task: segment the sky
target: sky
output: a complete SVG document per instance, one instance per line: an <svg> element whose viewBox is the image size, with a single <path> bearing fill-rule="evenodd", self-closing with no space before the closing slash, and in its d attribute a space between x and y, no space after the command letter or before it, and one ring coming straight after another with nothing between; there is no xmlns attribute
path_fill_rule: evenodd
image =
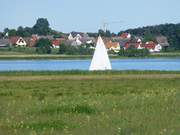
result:
<svg viewBox="0 0 180 135"><path fill-rule="evenodd" d="M5 27L12 28L16 28L20 26L26 27L24 26L32 27L36 22L37 18L47 18L50 24L50 28L63 32L79 31L84 32L97 32L99 28L102 28L103 23L109 23L107 27L112 32L117 32L131 28L135 28L144 26L161 24L168 23L180 23L180 0L118 0L0 0L0 31L3 31Z"/></svg>

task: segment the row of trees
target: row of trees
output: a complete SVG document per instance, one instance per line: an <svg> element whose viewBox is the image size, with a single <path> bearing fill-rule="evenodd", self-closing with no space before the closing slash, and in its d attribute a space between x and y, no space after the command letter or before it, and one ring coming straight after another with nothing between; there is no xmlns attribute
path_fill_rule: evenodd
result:
<svg viewBox="0 0 180 135"><path fill-rule="evenodd" d="M153 26L149 26L140 28L132 29L127 29L129 30L119 32L118 35L122 34L123 32L127 32L132 34L138 36L144 37L145 40L153 40L151 41L155 40L155 37L161 35L165 36L167 37L170 44L170 48L174 48L176 50L180 50L180 23L178 24L164 24Z"/></svg>
<svg viewBox="0 0 180 135"><path fill-rule="evenodd" d="M14 36L28 37L32 35L32 34L45 35L50 35L61 36L62 33L60 33L56 31L51 29L50 26L50 25L47 19L45 18L39 18L36 22L36 24L32 27L25 27L25 28L21 26L20 26L16 29L18 30L14 29L5 28L3 33L5 36L7 32L9 37Z"/></svg>

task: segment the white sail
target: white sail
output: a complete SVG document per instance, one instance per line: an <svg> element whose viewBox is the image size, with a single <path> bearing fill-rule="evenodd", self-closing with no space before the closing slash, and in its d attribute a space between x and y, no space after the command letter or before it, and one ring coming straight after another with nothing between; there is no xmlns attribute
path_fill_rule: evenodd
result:
<svg viewBox="0 0 180 135"><path fill-rule="evenodd" d="M108 55L105 45L101 37L99 35L97 43L93 57L92 61L91 62L90 68L89 69L90 71L99 70L110 70L112 69L110 61Z"/></svg>

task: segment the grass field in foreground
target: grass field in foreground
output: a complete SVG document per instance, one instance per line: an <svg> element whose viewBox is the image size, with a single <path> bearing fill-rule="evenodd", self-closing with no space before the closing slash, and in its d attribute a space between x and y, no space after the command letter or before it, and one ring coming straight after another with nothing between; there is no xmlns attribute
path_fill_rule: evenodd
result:
<svg viewBox="0 0 180 135"><path fill-rule="evenodd" d="M25 73L18 72L16 73L0 73L0 135L64 135L68 134L79 135L149 135L180 135L180 73L176 72L154 72L111 72L105 73L101 72L97 73L70 72L65 73L51 72L45 73L41 72L33 73L29 72Z"/></svg>

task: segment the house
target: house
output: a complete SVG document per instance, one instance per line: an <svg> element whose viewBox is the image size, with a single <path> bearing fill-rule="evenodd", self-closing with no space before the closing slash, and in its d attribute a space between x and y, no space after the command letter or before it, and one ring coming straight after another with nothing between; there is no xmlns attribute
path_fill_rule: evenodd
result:
<svg viewBox="0 0 180 135"><path fill-rule="evenodd" d="M27 37L23 39L26 41L28 47L35 47L36 44L39 39L38 35L32 35L31 37Z"/></svg>
<svg viewBox="0 0 180 135"><path fill-rule="evenodd" d="M124 50L127 50L130 46L128 42L123 45Z"/></svg>
<svg viewBox="0 0 180 135"><path fill-rule="evenodd" d="M60 44L61 44L60 40L55 39L51 41L53 49L54 48L60 48Z"/></svg>
<svg viewBox="0 0 180 135"><path fill-rule="evenodd" d="M16 43L16 46L19 47L25 47L27 44L25 40L21 37L20 36Z"/></svg>
<svg viewBox="0 0 180 135"><path fill-rule="evenodd" d="M68 40L74 40L74 38L71 33L70 33L68 37Z"/></svg>
<svg viewBox="0 0 180 135"><path fill-rule="evenodd" d="M163 36L157 36L156 39L157 43L163 47L161 48L165 48L165 51L169 46L169 45L167 37Z"/></svg>
<svg viewBox="0 0 180 135"><path fill-rule="evenodd" d="M75 37L75 39L80 39L78 40L82 39L82 36L79 34L77 34Z"/></svg>
<svg viewBox="0 0 180 135"><path fill-rule="evenodd" d="M7 47L10 43L8 39L0 39L0 47Z"/></svg>
<svg viewBox="0 0 180 135"><path fill-rule="evenodd" d="M11 46L12 45L18 47L23 47L27 46L27 44L25 40L21 37L13 36L15 37L11 37L9 40Z"/></svg>
<svg viewBox="0 0 180 135"><path fill-rule="evenodd" d="M140 50L138 49L143 49L143 48L142 44L135 42L127 42L126 44L125 42L124 49L125 50L127 50L129 48L134 48Z"/></svg>
<svg viewBox="0 0 180 135"><path fill-rule="evenodd" d="M87 43L85 44L93 44L93 40L89 40L85 42Z"/></svg>
<svg viewBox="0 0 180 135"><path fill-rule="evenodd" d="M131 39L131 34L129 33L122 33L120 36L121 39Z"/></svg>
<svg viewBox="0 0 180 135"><path fill-rule="evenodd" d="M105 43L107 49L110 50L114 51L115 52L119 52L120 50L120 46L119 42L112 42L111 40Z"/></svg>
<svg viewBox="0 0 180 135"><path fill-rule="evenodd" d="M136 48L137 49L139 50L144 49L143 45L141 43L137 43Z"/></svg>
<svg viewBox="0 0 180 135"><path fill-rule="evenodd" d="M149 50L152 50L150 49L154 50L156 45L153 41L149 41L147 42L146 42L144 47Z"/></svg>
<svg viewBox="0 0 180 135"><path fill-rule="evenodd" d="M30 41L28 45L31 47L34 47L37 42L39 39L38 35L32 35Z"/></svg>
<svg viewBox="0 0 180 135"><path fill-rule="evenodd" d="M154 49L155 52L160 52L162 50L162 46L159 44L157 44Z"/></svg>
<svg viewBox="0 0 180 135"><path fill-rule="evenodd" d="M142 41L139 37L137 40L137 44L138 43L142 44Z"/></svg>
<svg viewBox="0 0 180 135"><path fill-rule="evenodd" d="M129 48L142 49L143 49L142 44L142 42L138 42L138 40L136 39L131 39L126 41L122 44L120 45L124 47L124 50L127 50ZM124 44L124 45L123 46L123 44Z"/></svg>
<svg viewBox="0 0 180 135"><path fill-rule="evenodd" d="M10 37L9 41L11 46L12 45L15 46L17 41L18 41L19 37L15 36L11 37Z"/></svg>
<svg viewBox="0 0 180 135"><path fill-rule="evenodd" d="M78 38L72 42L71 45L74 46L78 46L82 45L82 43Z"/></svg>
<svg viewBox="0 0 180 135"><path fill-rule="evenodd" d="M146 42L145 47L146 48L151 52L160 52L162 50L162 46L159 44L154 43L153 41L148 41L150 42Z"/></svg>
<svg viewBox="0 0 180 135"><path fill-rule="evenodd" d="M68 37L68 40L64 42L66 45L78 46L84 44L93 44L95 41L95 39L91 37L88 37L90 36L86 33L82 33L72 32L74 33L70 33Z"/></svg>

